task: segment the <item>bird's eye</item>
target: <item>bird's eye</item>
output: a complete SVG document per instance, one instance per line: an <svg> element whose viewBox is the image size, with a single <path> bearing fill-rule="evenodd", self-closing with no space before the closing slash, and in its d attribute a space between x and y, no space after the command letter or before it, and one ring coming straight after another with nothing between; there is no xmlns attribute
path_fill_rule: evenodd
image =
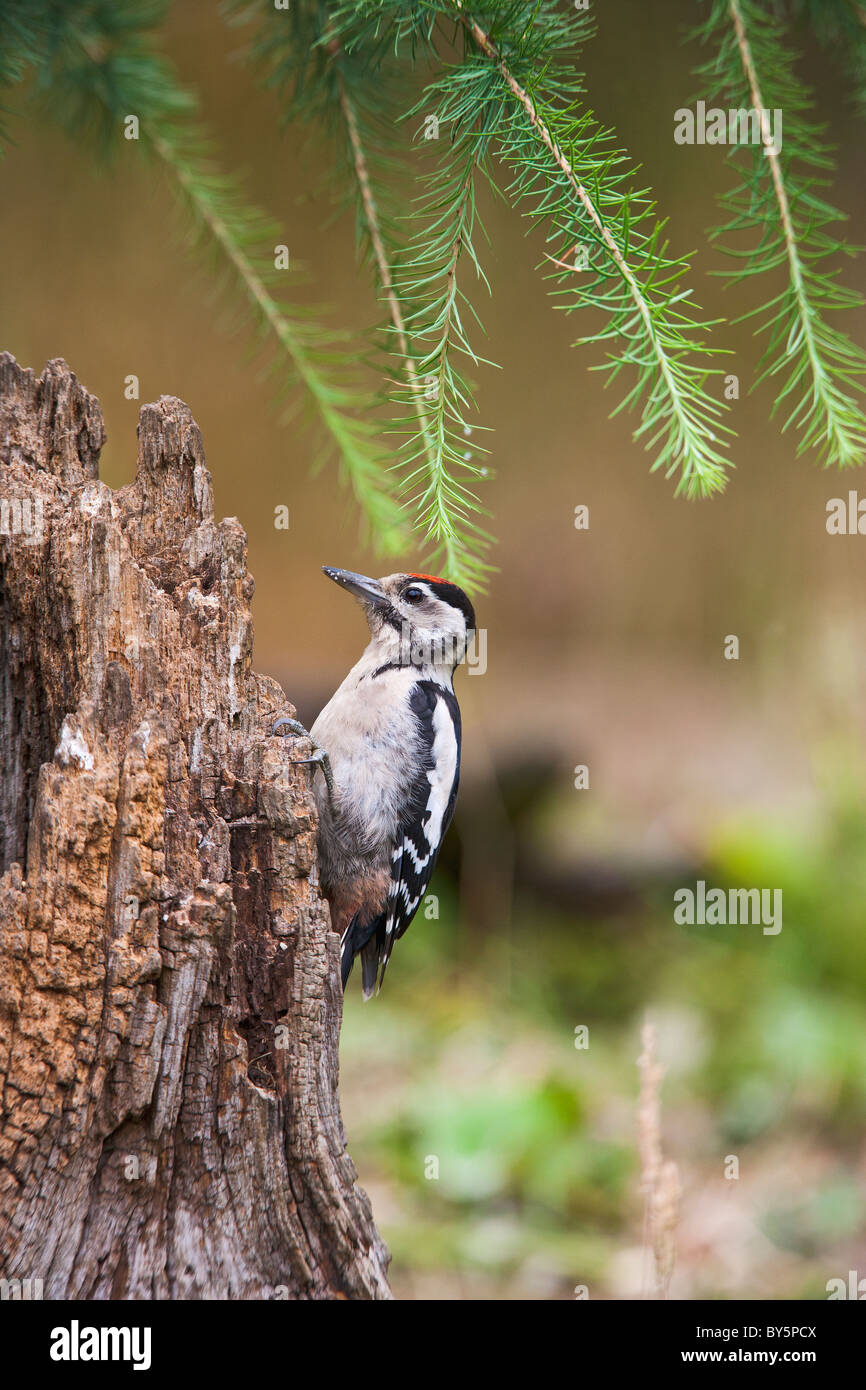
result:
<svg viewBox="0 0 866 1390"><path fill-rule="evenodd" d="M424 593L422 589L416 586L412 586L405 591L404 598L411 604L417 604L423 599Z"/></svg>

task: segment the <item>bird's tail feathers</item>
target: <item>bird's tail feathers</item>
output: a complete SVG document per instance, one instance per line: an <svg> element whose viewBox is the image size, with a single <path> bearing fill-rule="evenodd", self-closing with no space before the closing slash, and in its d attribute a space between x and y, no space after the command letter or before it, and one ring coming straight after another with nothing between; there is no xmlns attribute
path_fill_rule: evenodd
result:
<svg viewBox="0 0 866 1390"><path fill-rule="evenodd" d="M360 914L356 914L350 921L341 938L341 976L344 993L356 955L361 955L362 989L364 1000L369 1000L381 987L387 957L382 965L382 970L377 984L382 948L381 918L362 924L359 920Z"/></svg>
<svg viewBox="0 0 866 1390"><path fill-rule="evenodd" d="M374 934L361 950L362 972L362 987L363 997L365 1001L369 1000L374 993L378 993L377 978L379 963L379 944Z"/></svg>
<svg viewBox="0 0 866 1390"><path fill-rule="evenodd" d="M355 954L353 935L358 918L357 913L350 920L343 932L341 939L341 978L342 986L344 993L351 972Z"/></svg>

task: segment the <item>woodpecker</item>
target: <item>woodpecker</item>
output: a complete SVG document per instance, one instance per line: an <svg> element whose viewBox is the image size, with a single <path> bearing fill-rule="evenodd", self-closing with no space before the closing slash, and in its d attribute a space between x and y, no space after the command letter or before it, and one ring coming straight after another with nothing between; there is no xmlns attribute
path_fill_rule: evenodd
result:
<svg viewBox="0 0 866 1390"><path fill-rule="evenodd" d="M333 927L341 933L341 979L344 991L356 956L360 954L364 1000L381 987L394 944L407 930L423 898L455 808L461 760L461 716L453 688L453 673L465 654L476 620L471 602L459 587L441 578L421 573L397 573L379 579L325 566L323 573L362 603L371 639L362 655L313 724L309 733L295 720L279 719L274 729L309 737L313 743L314 789L319 812L318 853L322 889L329 902Z"/></svg>

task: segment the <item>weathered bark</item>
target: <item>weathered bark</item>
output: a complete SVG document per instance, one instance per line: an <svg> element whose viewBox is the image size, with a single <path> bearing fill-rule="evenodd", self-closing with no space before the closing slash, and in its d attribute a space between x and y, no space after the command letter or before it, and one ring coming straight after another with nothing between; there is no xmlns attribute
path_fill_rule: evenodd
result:
<svg viewBox="0 0 866 1390"><path fill-rule="evenodd" d="M235 518L216 523L200 433L186 405L169 396L141 409L136 482L113 493L97 476L104 431L100 407L61 360L52 361L39 378L0 355L0 499L29 502L30 509L6 505L0 539L0 967L0 1276L42 1279L46 1298L388 1298L386 1254L346 1149L336 1092L341 999L337 942L315 880L315 812L306 769L290 763L307 745L269 736L275 717L293 712L277 682L254 674L245 533Z"/></svg>

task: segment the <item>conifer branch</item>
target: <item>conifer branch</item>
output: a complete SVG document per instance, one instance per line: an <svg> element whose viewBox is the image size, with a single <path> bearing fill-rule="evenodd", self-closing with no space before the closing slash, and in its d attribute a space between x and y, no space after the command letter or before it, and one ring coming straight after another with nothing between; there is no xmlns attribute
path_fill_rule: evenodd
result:
<svg viewBox="0 0 866 1390"><path fill-rule="evenodd" d="M844 467L862 463L866 446L866 423L857 396L862 394L866 357L858 346L826 321L827 312L859 306L862 297L836 283L837 272L824 269L821 262L847 248L822 229L843 216L813 191L827 181L815 175L829 166L829 152L819 127L804 117L811 100L797 78L779 23L749 0L716 0L711 16L697 36L718 43L716 55L699 71L721 88L739 108L747 105L760 114L761 142L751 150L751 172L721 200L732 220L712 233L718 239L731 232L758 231L760 240L754 252L728 251L745 260L743 269L725 273L735 282L787 267L787 286L764 306L743 316L770 315L758 331L770 333L758 381L786 373L772 411L794 399L782 427L800 430L797 453L814 447L825 464ZM777 148L770 134L767 112L779 109L784 119L783 149ZM806 172L795 173L797 163Z"/></svg>
<svg viewBox="0 0 866 1390"><path fill-rule="evenodd" d="M722 462L713 449L707 449L700 435L707 418L701 418L690 412L681 381L677 380L674 363L658 331L653 310L624 254L568 159L558 145L528 92L516 79L488 34L473 17L462 13L461 20L479 47L496 65L508 89L525 111L531 127L568 183L605 246L626 286L651 344L660 377L666 387L680 447L668 470L669 475L678 464L682 469L680 487L690 494L716 491L723 486ZM566 270L561 261L553 262Z"/></svg>
<svg viewBox="0 0 866 1390"><path fill-rule="evenodd" d="M572 251L589 237L597 253L585 276L561 254L547 257L559 287L555 292L568 312L593 304L608 316L608 329L579 339L583 343L609 342L605 369L611 381L625 368L637 368L637 380L615 411L641 405L642 421L634 435L656 454L652 467L678 476L677 491L690 496L707 495L723 489L729 460L719 451L732 431L719 423L724 406L705 389L708 379L721 370L713 365L715 352L701 335L712 326L688 311L689 292L680 283L688 267L685 259L668 257L659 224L649 225L653 209L645 192L624 187L626 158L584 107L580 77L560 59L564 51L584 35L544 0L529 3L513 0L482 24L477 16L460 10L459 21L489 64L523 119L515 119L513 107L501 110L495 129L502 158L516 171L509 192L530 203L529 217L546 225L549 239Z"/></svg>
<svg viewBox="0 0 866 1390"><path fill-rule="evenodd" d="M262 326L271 332L291 368L291 379L300 383L336 449L340 466L367 523L373 542L386 553L396 553L405 543L404 520L400 508L387 489L380 458L372 444L373 427L360 416L366 402L334 378L333 369L342 365L343 353L333 351L337 340L310 319L292 321L267 286L264 273L234 223L237 213L219 194L220 186L188 151L184 151L176 138L144 126L142 131L176 182L192 218L205 229L230 266ZM264 246L264 226L254 225L254 242ZM282 395L288 383L281 381Z"/></svg>
<svg viewBox="0 0 866 1390"><path fill-rule="evenodd" d="M342 344L345 336L317 324L311 312L281 298L287 284L301 280L297 272L274 268L274 244L283 240L279 229L245 198L238 181L217 169L210 140L195 122L196 102L157 50L150 32L165 14L164 0L116 0L112 5L86 4L59 7L50 0L0 0L0 26L15 36L20 48L0 65L0 79L21 78L28 67L35 71L37 91L47 96L49 113L68 131L88 138L108 158L127 145L120 135L130 113L138 118L141 144L161 161L198 236L194 249L210 247L217 255L216 270L227 269L250 311L258 342L273 338L278 354L270 366L281 397L294 390L297 404L306 403L318 416L323 444L317 461L334 454L376 545L391 554L405 545L405 515L391 487L375 437L371 399L353 385L354 362Z"/></svg>
<svg viewBox="0 0 866 1390"><path fill-rule="evenodd" d="M374 34L359 35L356 6L334 6L299 11L290 26L274 23L270 15L259 24L250 52L263 70L265 81L277 89L286 119L321 119L333 135L356 192L356 216L362 253L368 252L378 292L389 312L382 372L399 413L388 429L403 436L392 470L418 533L431 546L426 564L471 589L482 588L488 567L484 555L491 539L477 522L482 503L466 482L488 473L473 461L478 445L468 451L465 437L472 432L465 419L472 393L451 359L462 353L477 363L459 312L464 296L458 282L458 264L463 256L480 272L472 242L474 161L465 161L466 141L449 144L443 168L420 177L410 170L395 133L418 111L405 106L406 79ZM399 187L421 183L421 194L400 196ZM400 358L400 372L394 372L393 357Z"/></svg>
<svg viewBox="0 0 866 1390"><path fill-rule="evenodd" d="M391 268L357 115L344 75L339 66L340 46L334 38L327 45L337 64L336 77L339 104L343 117L364 221L378 274L379 285L386 301L408 385L408 393L417 422L417 452L421 454L426 481L411 500L420 526L433 548L431 563L456 582L475 589L482 587L486 566L480 556L488 540L477 527L461 524L468 521L467 497L457 495L449 472L443 412L428 410L403 310L400 291ZM445 401L448 384L446 376L456 302L456 273L462 247L463 214L471 193L472 173L470 169L459 208L460 233L456 236L446 274L446 312L433 399ZM402 484L404 491L418 481L423 469L412 470ZM410 441L409 458L414 457Z"/></svg>
<svg viewBox="0 0 866 1390"><path fill-rule="evenodd" d="M406 373L419 426L423 434L431 467L435 466L429 423L415 361L411 352L401 304L394 283L376 198L371 181L368 162L361 138L357 113L350 97L343 74L337 69L337 79L340 107L343 114L351 151L352 161L363 209L363 213L378 272L380 286L388 305L391 320ZM339 54L339 46L334 42L331 52Z"/></svg>
<svg viewBox="0 0 866 1390"><path fill-rule="evenodd" d="M574 54L592 32L585 16L547 0L297 0L280 14L261 0L226 0L231 17L257 23L252 52L279 95L284 120L323 120L333 132L350 177L338 183L354 203L361 258L370 264L387 318L375 363L401 412L389 427L406 437L390 467L377 443L371 399L352 385L355 365L344 340L285 297L298 272L276 271L269 249L281 234L215 165L211 143L195 123L195 104L154 45L167 0L0 1L0 115L8 115L8 95L31 71L55 118L110 151L129 112L138 114L142 139L166 171L201 248L230 279L270 354L281 393L309 404L375 537L386 550L405 543L407 512L448 575L471 588L483 585L489 540L475 483L490 472L468 446L474 388L461 369L485 363L471 340L481 325L466 284L488 285L477 252L476 184L483 177L499 192L492 163L506 168L509 200L546 233L543 267L558 309L595 309L603 325L577 341L603 349L592 369L632 379L612 412L639 410L635 437L653 454L651 468L677 478L676 492L698 497L722 490L730 464L723 402L709 388L721 358L684 282L689 260L670 251L649 190L634 186L634 168L612 134L589 111ZM847 247L824 229L842 216L815 192L832 160L818 127L805 118L809 97L796 77L781 23L757 0L712 0L711 16L697 33L717 47L702 73L744 107L784 110L784 150L774 148L765 116L746 178L722 200L732 219L712 234L756 232L759 244L729 277L739 281L784 269L786 287L764 306L766 341L758 381L782 375L773 410L784 405L801 450L815 446L828 463L860 463L866 446L866 425L860 404L866 355L827 321L829 313L861 303L822 262ZM787 0L822 43L844 49L866 111L866 5L859 0ZM435 167L409 171L399 133L414 115L434 109L449 138L428 146Z"/></svg>

